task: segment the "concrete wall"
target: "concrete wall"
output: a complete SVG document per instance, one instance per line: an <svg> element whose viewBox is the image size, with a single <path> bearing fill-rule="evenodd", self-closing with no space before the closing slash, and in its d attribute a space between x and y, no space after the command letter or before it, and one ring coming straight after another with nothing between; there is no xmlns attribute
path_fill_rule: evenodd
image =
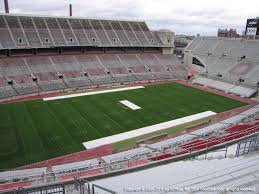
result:
<svg viewBox="0 0 259 194"><path fill-rule="evenodd" d="M174 52L174 48L162 48L162 54L173 54Z"/></svg>
<svg viewBox="0 0 259 194"><path fill-rule="evenodd" d="M165 54L173 54L174 52L174 45L175 37L175 33L169 30L160 30L156 32L158 36L162 42L165 46L166 47L162 48L162 53Z"/></svg>
<svg viewBox="0 0 259 194"><path fill-rule="evenodd" d="M184 65L187 67L189 67L193 73L198 73L196 74L204 73L206 72L206 68L201 67L194 64L192 64L192 58L195 57L201 61L202 62L199 58L198 56L194 56L190 51L186 50L185 49L184 56ZM205 63L204 65L206 66Z"/></svg>

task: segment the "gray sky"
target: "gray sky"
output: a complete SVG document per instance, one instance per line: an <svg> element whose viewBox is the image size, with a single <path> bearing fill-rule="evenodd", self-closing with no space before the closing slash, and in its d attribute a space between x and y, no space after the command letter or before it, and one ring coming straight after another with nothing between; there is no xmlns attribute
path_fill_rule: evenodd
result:
<svg viewBox="0 0 259 194"><path fill-rule="evenodd" d="M133 19L145 20L152 30L163 29L169 29L176 32L178 34L186 34L195 35L198 33L202 35L216 35L218 28L236 28L241 34L245 27L246 19L259 16L259 0L193 0L33 0L9 0L10 8L10 13L16 13L44 15L59 15L61 16L68 15L68 5L70 1L73 5L74 16L93 18ZM1 0L0 11L4 13L3 1L5 0Z"/></svg>

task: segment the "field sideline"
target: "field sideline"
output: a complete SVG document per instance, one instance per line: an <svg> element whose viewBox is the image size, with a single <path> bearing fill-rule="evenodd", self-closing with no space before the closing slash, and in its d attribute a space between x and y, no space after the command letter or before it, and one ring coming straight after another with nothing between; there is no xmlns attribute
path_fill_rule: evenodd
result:
<svg viewBox="0 0 259 194"><path fill-rule="evenodd" d="M110 93L48 101L37 100L10 104L0 105L0 169L11 168L32 163L83 150L83 142L120 133L139 128L156 124L210 110L219 113L245 105L245 103L192 88L175 83L167 83L169 84L152 85L146 86L142 89ZM143 108L138 110L131 110L118 102L122 100L128 100Z"/></svg>

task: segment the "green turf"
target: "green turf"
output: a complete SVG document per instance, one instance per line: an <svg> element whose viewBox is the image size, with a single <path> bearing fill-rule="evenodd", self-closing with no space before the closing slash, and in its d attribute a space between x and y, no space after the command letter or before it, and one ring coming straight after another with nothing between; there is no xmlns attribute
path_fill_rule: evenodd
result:
<svg viewBox="0 0 259 194"><path fill-rule="evenodd" d="M140 89L73 98L53 101L46 101L38 100L4 105L0 105L0 169L11 168L47 159L82 150L84 149L82 143L91 140L135 129L195 114L201 112L210 110L218 113L245 105L244 103L234 100L175 83L145 86L145 89ZM143 108L135 111L125 107L118 102L121 100L128 100Z"/></svg>

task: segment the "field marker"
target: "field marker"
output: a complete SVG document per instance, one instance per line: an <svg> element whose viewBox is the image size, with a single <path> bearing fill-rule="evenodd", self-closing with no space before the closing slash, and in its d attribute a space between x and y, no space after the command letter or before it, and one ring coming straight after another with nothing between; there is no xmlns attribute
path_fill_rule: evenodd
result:
<svg viewBox="0 0 259 194"><path fill-rule="evenodd" d="M126 132L106 137L86 142L82 143L86 149L89 149L113 143L132 138L157 131L169 128L179 125L197 120L208 117L214 115L218 114L216 113L211 111L208 111L204 112L188 116L173 120L158 124L153 125Z"/></svg>
<svg viewBox="0 0 259 194"><path fill-rule="evenodd" d="M129 108L133 110L137 110L142 108L133 103L127 100L124 100L119 102L121 103Z"/></svg>
<svg viewBox="0 0 259 194"><path fill-rule="evenodd" d="M100 94L115 92L122 91L132 90L144 88L144 86L135 86L133 87L128 87L112 89L100 91L93 92L89 92L77 94L73 94L60 96L51 97L43 98L43 101L48 101L62 99L71 98L75 97L86 96Z"/></svg>

